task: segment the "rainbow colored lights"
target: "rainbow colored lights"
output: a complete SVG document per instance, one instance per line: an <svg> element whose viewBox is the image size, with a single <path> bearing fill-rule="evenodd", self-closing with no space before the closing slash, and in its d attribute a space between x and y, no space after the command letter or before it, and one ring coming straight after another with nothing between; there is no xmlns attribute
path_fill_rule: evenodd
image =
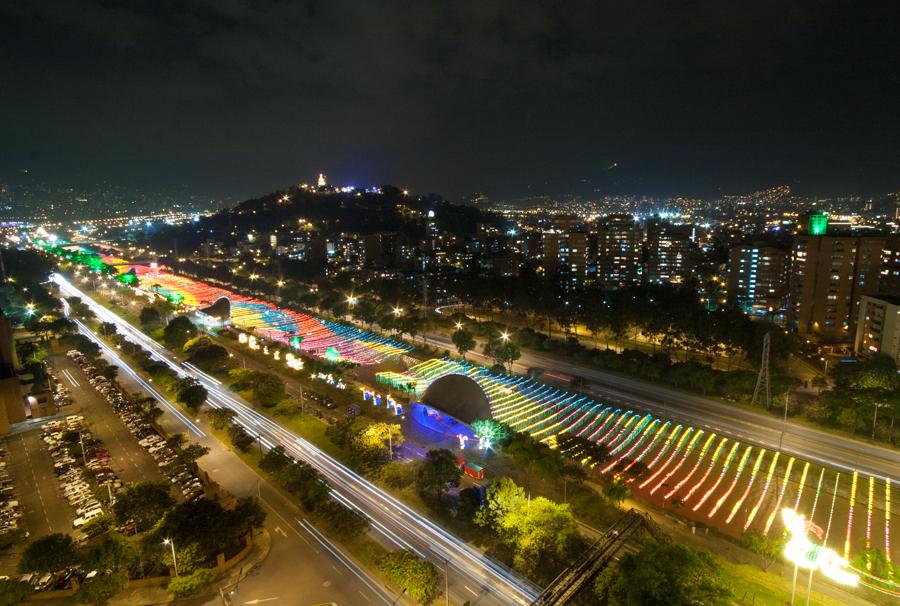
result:
<svg viewBox="0 0 900 606"><path fill-rule="evenodd" d="M230 303L230 320L233 326L251 333L257 337L284 344L298 351L334 362L346 361L361 364L374 364L388 358L406 353L411 348L405 344L342 324L320 319L307 314L281 308L265 301L235 293L231 291L170 273L157 267L145 265L132 265L133 269L142 290L157 295L191 310L209 306L224 296Z"/></svg>
<svg viewBox="0 0 900 606"><path fill-rule="evenodd" d="M622 407L610 406L528 378L493 373L482 367L447 359L435 359L417 364L404 373L386 372L376 374L378 381L409 393L414 397L421 396L433 381L451 374L466 376L478 384L487 397L492 416L517 431L526 432L552 447L556 447L558 435L566 433L584 438L606 448L609 457L601 464L577 451L571 451L597 473L613 475L631 483L635 492L663 504L689 505L688 513L726 528L740 515L742 520L731 532L739 533L754 526L765 534L773 530L785 505L799 512L808 475L813 464L781 453L748 445L703 429L682 425ZM809 519L813 517L828 476L834 478L826 541L835 511L835 503L847 503L846 489L837 499L840 474L819 465L819 475ZM869 484L865 544L875 544L875 522L881 518L874 497L878 479L867 476ZM847 523L844 556L848 556L853 539L853 510L859 473L854 473ZM885 480L884 545L890 560L890 504L891 480ZM791 478L797 475L800 479L796 485Z"/></svg>

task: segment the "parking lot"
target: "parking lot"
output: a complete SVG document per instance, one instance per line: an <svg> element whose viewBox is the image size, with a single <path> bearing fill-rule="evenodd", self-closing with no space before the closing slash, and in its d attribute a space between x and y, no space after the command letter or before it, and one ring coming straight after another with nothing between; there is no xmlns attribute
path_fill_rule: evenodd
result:
<svg viewBox="0 0 900 606"><path fill-rule="evenodd" d="M75 403L67 410L68 414L76 413L85 415L88 424L95 437L99 438L111 454L112 468L125 484L140 482L160 482L165 481L155 461L137 442L125 427L110 405L90 384L86 375L71 359L64 355L56 355L51 358L53 366L60 371L64 369L69 372L60 374L63 378L67 374L73 378L74 382L67 377L62 380L67 382Z"/></svg>
<svg viewBox="0 0 900 606"><path fill-rule="evenodd" d="M148 481L159 482L166 481L153 458L140 446L105 400L91 385L83 371L64 355L50 357L54 373L71 393L73 404L64 408L62 414L30 422L26 430L6 437L2 443L6 450L7 471L17 487L16 494L22 514L17 527L28 533L31 540L55 532L73 532L72 524L78 514L63 495L48 445L42 438L41 425L63 420L69 415L83 415L86 427L110 454L109 466L122 482L127 483ZM0 553L0 575L14 576L20 552L25 547L21 545Z"/></svg>

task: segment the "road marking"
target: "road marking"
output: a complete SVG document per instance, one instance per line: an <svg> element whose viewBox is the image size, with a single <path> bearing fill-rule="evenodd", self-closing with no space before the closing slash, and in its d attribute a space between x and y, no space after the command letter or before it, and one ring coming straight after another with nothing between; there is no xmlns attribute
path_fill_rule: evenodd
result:
<svg viewBox="0 0 900 606"><path fill-rule="evenodd" d="M249 601L245 602L245 604L252 605L258 604L260 603L267 602L280 599L279 597L271 597L273 598L256 599Z"/></svg>
<svg viewBox="0 0 900 606"><path fill-rule="evenodd" d="M466 585L463 585L465 589L469 591L471 593L476 596L480 595Z"/></svg>
<svg viewBox="0 0 900 606"><path fill-rule="evenodd" d="M276 526L274 530L278 533L281 534L284 538L288 538L288 536L285 532L280 526Z"/></svg>

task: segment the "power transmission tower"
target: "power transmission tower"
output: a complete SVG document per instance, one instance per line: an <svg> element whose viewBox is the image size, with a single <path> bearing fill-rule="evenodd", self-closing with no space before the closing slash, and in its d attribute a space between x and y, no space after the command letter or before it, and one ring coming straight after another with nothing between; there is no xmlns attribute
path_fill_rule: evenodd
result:
<svg viewBox="0 0 900 606"><path fill-rule="evenodd" d="M771 401L770 378L769 368L770 348L770 334L766 333L764 337L761 363L758 377L752 400L751 405L755 405L759 396L763 383L765 383L765 399L766 409L770 409Z"/></svg>

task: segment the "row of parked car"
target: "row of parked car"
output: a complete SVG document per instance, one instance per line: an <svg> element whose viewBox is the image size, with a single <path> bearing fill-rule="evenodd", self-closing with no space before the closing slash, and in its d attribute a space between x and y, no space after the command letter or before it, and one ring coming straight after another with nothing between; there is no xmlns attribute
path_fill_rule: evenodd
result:
<svg viewBox="0 0 900 606"><path fill-rule="evenodd" d="M99 492L105 490L109 495L121 489L122 484L110 466L110 454L87 428L83 415L70 415L63 420L51 421L41 426L43 440L47 444L59 482L60 495L75 509L76 516L72 528L79 529L93 519L102 515L104 511L97 496Z"/></svg>
<svg viewBox="0 0 900 606"><path fill-rule="evenodd" d="M59 408L71 405L73 400L70 391L60 382L56 382L53 394L53 403Z"/></svg>
<svg viewBox="0 0 900 606"><path fill-rule="evenodd" d="M202 497L204 493L202 482L189 467L180 462L175 451L166 445L165 440L158 432L140 413L140 407L134 403L110 382L96 373L96 369L91 366L88 359L75 349L67 354L83 369L97 389L105 396L115 412L123 421L130 432L156 461L161 471L173 484L177 485L184 498L189 501Z"/></svg>
<svg viewBox="0 0 900 606"><path fill-rule="evenodd" d="M8 472L6 460L6 450L0 447L0 533L18 529L18 521L22 516L22 512L19 503L16 499L15 488L13 481Z"/></svg>

